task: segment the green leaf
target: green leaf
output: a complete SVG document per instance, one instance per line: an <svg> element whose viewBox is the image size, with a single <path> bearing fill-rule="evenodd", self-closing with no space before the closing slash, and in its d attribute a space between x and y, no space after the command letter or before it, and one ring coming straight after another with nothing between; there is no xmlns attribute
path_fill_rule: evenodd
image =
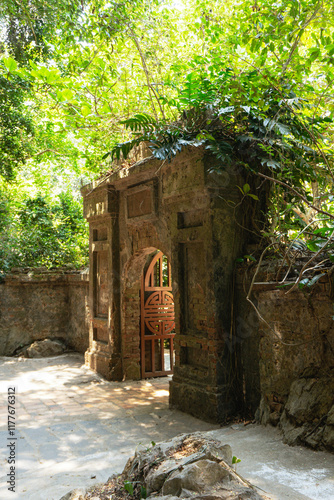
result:
<svg viewBox="0 0 334 500"><path fill-rule="evenodd" d="M232 459L232 464L240 463L241 461L241 459L240 459L235 456L233 456Z"/></svg>
<svg viewBox="0 0 334 500"><path fill-rule="evenodd" d="M247 197L248 196L252 198L257 201L259 201L259 199L257 195L252 194L248 193Z"/></svg>
<svg viewBox="0 0 334 500"><path fill-rule="evenodd" d="M125 481L124 484L124 489L131 495L133 495L134 490L133 483L129 481Z"/></svg>
<svg viewBox="0 0 334 500"><path fill-rule="evenodd" d="M265 160L264 163L269 167L274 167L272 168L277 169L281 167L281 164L278 162L274 160Z"/></svg>
<svg viewBox="0 0 334 500"><path fill-rule="evenodd" d="M256 262L256 259L251 255L244 255L244 258L252 261Z"/></svg>
<svg viewBox="0 0 334 500"><path fill-rule="evenodd" d="M130 130L134 132L143 130L146 131L152 131L157 122L156 121L153 117L145 113L140 113L136 114L132 117L126 120L121 121L120 123L125 125L125 127L130 129Z"/></svg>
<svg viewBox="0 0 334 500"><path fill-rule="evenodd" d="M301 289L303 289L309 282L310 281L309 278L305 278L303 279L298 283L298 287Z"/></svg>
<svg viewBox="0 0 334 500"><path fill-rule="evenodd" d="M318 246L315 242L311 241L309 242L307 242L307 247L310 251L315 252L317 252L319 250Z"/></svg>
<svg viewBox="0 0 334 500"><path fill-rule="evenodd" d="M284 135L288 135L292 133L291 132L288 126L279 122L276 122L275 126L277 127L280 133Z"/></svg>
<svg viewBox="0 0 334 500"><path fill-rule="evenodd" d="M147 497L147 491L145 487L141 485L140 499L141 498L146 499Z"/></svg>
<svg viewBox="0 0 334 500"><path fill-rule="evenodd" d="M320 48L316 47L314 47L310 49L309 50L310 55L309 59L312 63L313 62L321 55L321 51Z"/></svg>
<svg viewBox="0 0 334 500"><path fill-rule="evenodd" d="M33 69L30 71L30 75L35 78L38 79L40 78L40 75L37 69Z"/></svg>
<svg viewBox="0 0 334 500"><path fill-rule="evenodd" d="M243 185L243 191L246 195L250 190L250 185L247 183Z"/></svg>
<svg viewBox="0 0 334 500"><path fill-rule="evenodd" d="M66 101L70 101L74 96L74 92L70 89L64 89L62 90L57 92L57 97L60 102Z"/></svg>
<svg viewBox="0 0 334 500"><path fill-rule="evenodd" d="M18 65L17 66L17 62L11 57L4 57L2 60L6 68L9 72L12 72L16 70Z"/></svg>
<svg viewBox="0 0 334 500"><path fill-rule="evenodd" d="M81 114L85 117L86 117L91 113L91 109L89 105L85 104L82 106L81 107Z"/></svg>

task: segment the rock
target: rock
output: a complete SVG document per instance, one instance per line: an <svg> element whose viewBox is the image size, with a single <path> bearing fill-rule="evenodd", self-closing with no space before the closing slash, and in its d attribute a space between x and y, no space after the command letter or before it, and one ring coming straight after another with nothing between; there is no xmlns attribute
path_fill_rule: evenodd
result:
<svg viewBox="0 0 334 500"><path fill-rule="evenodd" d="M221 488L215 493L204 494L197 496L193 496L191 500L252 500L259 500L263 498L259 496L256 492L248 488L238 488L237 491L231 488Z"/></svg>
<svg viewBox="0 0 334 500"><path fill-rule="evenodd" d="M312 379L301 378L293 382L291 386L289 396L285 408L288 418L298 425L302 425L306 422L313 422L315 418L319 419L328 413L333 403L334 384L333 380L319 379L312 378Z"/></svg>
<svg viewBox="0 0 334 500"><path fill-rule="evenodd" d="M217 462L224 461L230 465L232 464L232 451L230 445L223 445L217 442L208 440L204 441L197 438L191 437L193 439L185 438L183 442L184 447L193 448L200 448L196 452L177 458L167 458L156 468L152 468L146 477L146 486L148 494L155 491L159 491L162 487L165 480L171 473L181 468L190 463L195 462L201 459L207 459ZM178 439L174 449L177 449L181 442ZM173 448L173 446L168 449L169 453ZM155 460L157 460L157 455L154 456ZM161 448L159 447L161 458Z"/></svg>
<svg viewBox="0 0 334 500"><path fill-rule="evenodd" d="M290 392L280 422L284 437L284 441L290 445L305 444L313 448L319 447L323 443L325 446L330 448L334 442L334 424L330 423L332 418L334 423L334 409L333 412L333 418L331 415L333 402L334 384L332 377L322 377L320 378L302 378L295 381L291 384Z"/></svg>
<svg viewBox="0 0 334 500"><path fill-rule="evenodd" d="M328 449L332 451L334 451L334 404L328 414L325 429L324 427L323 438L322 436L324 446Z"/></svg>
<svg viewBox="0 0 334 500"><path fill-rule="evenodd" d="M222 461L226 462L228 465L232 465L232 451L231 446L227 444L223 445L217 445L209 443L206 449L205 454L205 458L219 462Z"/></svg>
<svg viewBox="0 0 334 500"><path fill-rule="evenodd" d="M180 500L180 498L179 497L167 495L168 496L153 496L147 497L147 499L145 500Z"/></svg>
<svg viewBox="0 0 334 500"><path fill-rule="evenodd" d="M223 497L219 494L214 494L208 493L210 494L205 494L193 497L193 499L200 500L220 500L225 497Z"/></svg>
<svg viewBox="0 0 334 500"><path fill-rule="evenodd" d="M309 425L310 429L306 431L306 435L302 437L302 442L308 446L314 449L316 449L322 441L324 431L324 427L322 426L315 428L315 426L310 426Z"/></svg>
<svg viewBox="0 0 334 500"><path fill-rule="evenodd" d="M262 425L266 425L269 423L270 417L270 411L269 406L265 400L266 399L262 396L259 407L256 414L256 418Z"/></svg>
<svg viewBox="0 0 334 500"><path fill-rule="evenodd" d="M231 447L216 440L205 437L202 432L187 435L181 435L168 441L160 443L148 449L144 448L137 450L135 456L127 462L122 474L121 483L127 480L140 484L146 488L148 500L173 500L190 498L200 500L216 500L220 499L233 500L257 500L262 499L250 485L234 472L230 465L232 461L232 452Z"/></svg>
<svg viewBox="0 0 334 500"><path fill-rule="evenodd" d="M149 473L147 474L146 479L146 483L147 493L149 494L152 492L159 491L162 487L167 477L173 472L184 465L188 458L189 457L185 457L181 460L166 459L157 469L151 469Z"/></svg>
<svg viewBox="0 0 334 500"><path fill-rule="evenodd" d="M22 351L18 355L22 357L31 358L37 358L55 356L62 354L66 350L66 346L62 342L55 340L46 339L41 341L36 341Z"/></svg>
<svg viewBox="0 0 334 500"><path fill-rule="evenodd" d="M181 471L174 472L165 482L162 489L162 493L165 495L174 495L179 496L183 489L199 492L225 479L229 478L229 472L218 463L210 460L204 459L185 466Z"/></svg>
<svg viewBox="0 0 334 500"><path fill-rule="evenodd" d="M84 500L86 493L86 491L82 489L74 489L66 494L59 499L62 500Z"/></svg>
<svg viewBox="0 0 334 500"><path fill-rule="evenodd" d="M287 415L284 411L280 420L280 425L283 431L283 442L293 446L300 444L302 440L302 436L306 434L306 429L302 426L297 427L288 419Z"/></svg>

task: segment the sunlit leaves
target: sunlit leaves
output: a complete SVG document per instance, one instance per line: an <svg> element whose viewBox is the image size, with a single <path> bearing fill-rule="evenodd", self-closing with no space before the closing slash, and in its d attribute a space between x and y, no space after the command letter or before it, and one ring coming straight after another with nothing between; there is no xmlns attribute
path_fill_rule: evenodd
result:
<svg viewBox="0 0 334 500"><path fill-rule="evenodd" d="M244 168L265 171L279 180L299 189L307 199L312 199L310 184L316 179L323 193L331 178L332 150L334 61L333 4L328 1L305 0L241 2L212 0L162 1L157 0L108 2L104 0L90 0L84 3L64 0L29 1L32 25L23 8L29 3L23 0L20 10L12 0L6 0L0 14L7 23L10 15L22 20L24 44L18 47L18 37L5 41L1 66L5 79L12 85L19 77L29 91L21 101L32 114L37 126L36 149L29 161L34 165L51 160L60 170L63 165L79 172L98 171L111 168L111 159L126 157L132 148L142 141L148 142L154 155L159 159L170 158L184 147L202 144L225 165L238 161ZM292 228L293 222L286 209L297 203L301 211L305 208L283 186L273 189L273 205ZM32 32L39 18L37 9L45 23L36 34L43 50L38 49ZM13 51L15 44L20 50L17 57ZM331 210L331 203L327 197L327 210Z"/></svg>
<svg viewBox="0 0 334 500"><path fill-rule="evenodd" d="M3 64L8 71L9 72L13 73L17 68L17 62L11 57L3 57L2 60Z"/></svg>

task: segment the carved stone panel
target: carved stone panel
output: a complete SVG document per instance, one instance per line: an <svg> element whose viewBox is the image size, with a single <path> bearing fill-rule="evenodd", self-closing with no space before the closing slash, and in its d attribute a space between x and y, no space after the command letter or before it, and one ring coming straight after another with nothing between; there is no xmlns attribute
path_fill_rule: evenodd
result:
<svg viewBox="0 0 334 500"><path fill-rule="evenodd" d="M84 198L84 216L89 220L96 219L107 216L115 217L118 213L118 194L111 188L104 188L100 190L92 190L88 192Z"/></svg>
<svg viewBox="0 0 334 500"><path fill-rule="evenodd" d="M203 242L195 242L181 243L181 267L183 276L182 297L183 322L182 329L182 333L204 331L206 330L207 317L206 304L206 278L205 251Z"/></svg>
<svg viewBox="0 0 334 500"><path fill-rule="evenodd" d="M157 214L157 205L158 201L157 184L153 181L148 181L140 185L129 187L125 192L125 209L127 221L129 224L140 222L143 220L155 218Z"/></svg>
<svg viewBox="0 0 334 500"><path fill-rule="evenodd" d="M93 229L93 240L94 242L99 241L107 241L108 237L107 228L106 226L102 226L95 229Z"/></svg>
<svg viewBox="0 0 334 500"><path fill-rule="evenodd" d="M93 329L93 340L100 343L107 344L108 344L108 333L107 328L101 327L97 327Z"/></svg>
<svg viewBox="0 0 334 500"><path fill-rule="evenodd" d="M128 218L131 218L146 215L152 213L152 196L151 189L144 189L128 195L127 198L127 208Z"/></svg>
<svg viewBox="0 0 334 500"><path fill-rule="evenodd" d="M108 317L108 304L109 300L108 291L108 251L100 251L98 252L94 252L94 289L94 311L96 317Z"/></svg>
<svg viewBox="0 0 334 500"><path fill-rule="evenodd" d="M178 229L182 229L187 228L203 226L204 213L204 209L194 209L196 210L192 210L185 212L178 212L177 223Z"/></svg>

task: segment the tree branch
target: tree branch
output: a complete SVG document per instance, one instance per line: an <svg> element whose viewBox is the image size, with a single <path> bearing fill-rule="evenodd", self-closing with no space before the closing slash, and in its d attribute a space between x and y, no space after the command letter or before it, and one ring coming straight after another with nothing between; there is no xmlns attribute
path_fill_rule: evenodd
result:
<svg viewBox="0 0 334 500"><path fill-rule="evenodd" d="M300 194L298 191L287 184L272 177L266 175L256 171L256 175L275 183L283 186L289 190L297 196L305 203L311 208L315 210L316 212L321 213L327 216L331 219L334 220L334 215L317 207L308 201L307 198Z"/></svg>
<svg viewBox="0 0 334 500"><path fill-rule="evenodd" d="M153 86L151 85L148 68L147 67L145 58L140 46L137 38L134 32L128 24L129 31L139 53L142 63L143 68L146 78L149 92L152 105L155 115L156 119L158 119L158 118L155 106L153 101L152 94L153 93L156 99L160 109L163 118L165 119L165 115L160 101Z"/></svg>
<svg viewBox="0 0 334 500"><path fill-rule="evenodd" d="M290 50L290 52L288 58L284 64L283 63L282 72L282 77L285 72L287 68L290 63L294 53L298 46L302 36L303 32L308 25L314 20L322 6L323 2L319 1L312 15L306 20L304 24L300 29L298 34Z"/></svg>
<svg viewBox="0 0 334 500"><path fill-rule="evenodd" d="M66 157L67 155L64 154L52 149L49 148L44 150L40 152L39 152L32 156L38 157L36 156L40 156L48 152L53 152L55 154Z"/></svg>

